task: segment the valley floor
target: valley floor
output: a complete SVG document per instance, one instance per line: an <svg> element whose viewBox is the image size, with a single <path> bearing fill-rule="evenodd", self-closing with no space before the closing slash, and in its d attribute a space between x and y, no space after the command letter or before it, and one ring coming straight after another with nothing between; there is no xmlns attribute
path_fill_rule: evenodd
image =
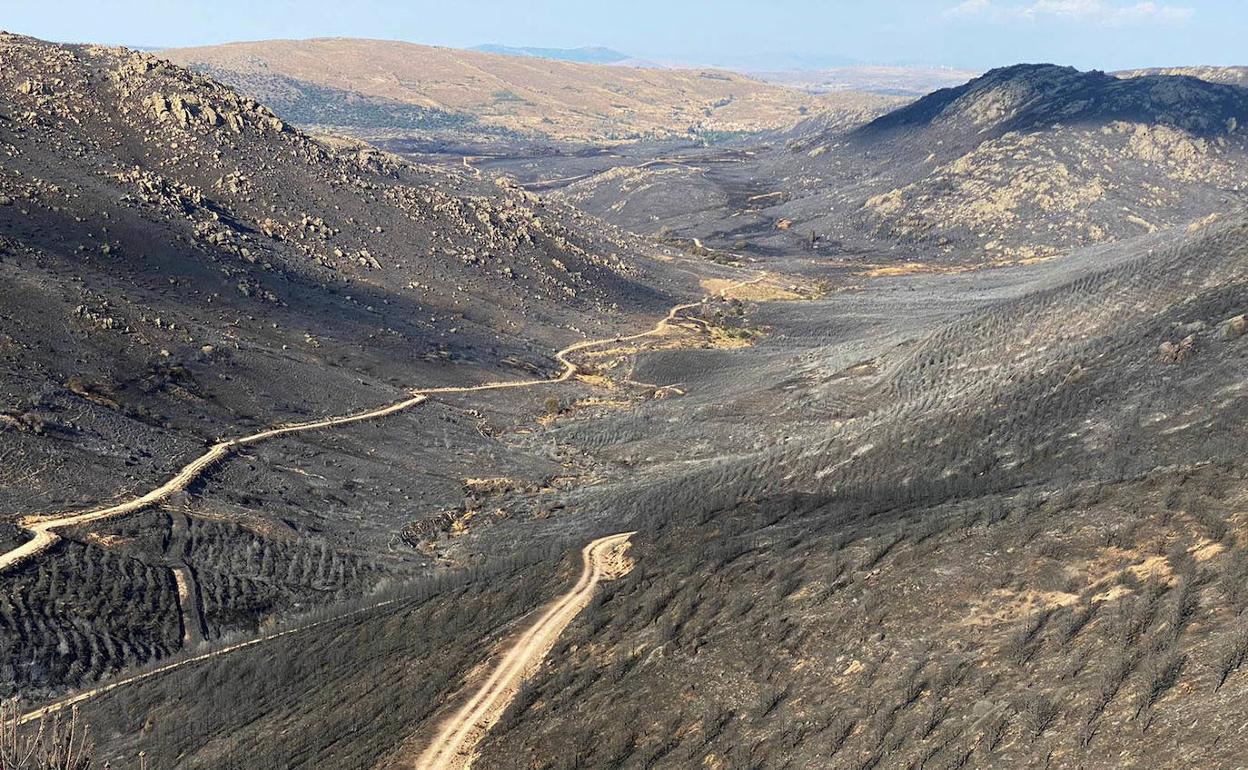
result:
<svg viewBox="0 0 1248 770"><path fill-rule="evenodd" d="M775 288L757 293L737 281L716 301L682 305L650 331L577 346L561 380L578 373L590 387L576 404L561 400L536 424L520 423L496 439L521 450L544 444L594 457L594 480L519 498L485 490L460 513L453 531L428 540L430 547L461 564L473 564L516 543L583 543L599 533L641 522L646 549L671 515L721 530L715 510L733 507L729 500L753 499L761 506L744 533L755 549L784 540L785 521L847 494L810 485L798 497L775 486L774 464L798 478L817 478L828 471L807 472L809 461L833 470L868 454L893 432L894 399L913 398L896 379L934 329L979 321L986 311L1064 291L1065 287L1137 267L1138 249L1092 251L1032 266L949 274L873 275L845 270L824 274L822 296L809 295L811 266L802 266L791 293L774 270L764 279ZM490 567L480 580L416 589L420 601L403 597L335 619L216 657L211 680L231 697L251 698L239 675L263 660L279 660L286 639L330 639L366 630L391 601L437 613L448 601L482 615L455 638L463 657L445 656L445 674L423 680L403 728L386 728L351 751L351 766L391 766L438 745L431 730L445 718L454 693L472 690L484 670L509 671L506 690L482 686L480 715L444 723L460 737L483 735L477 726L501 719L497 738L486 737L486 755L514 730L516 715L531 707L538 689L516 688L513 675L533 664L527 655L520 664L497 650L494 640L512 638L517 620L543 591L532 580L541 556ZM262 678L270 693L247 718L258 735L286 723L285 749L313 762L345 762L344 746L313 728L322 713L302 692L323 687L320 673L310 681ZM120 737L137 735L122 714L177 714L208 671L195 659L137 688L118 687L80 705L86 717ZM176 751L188 766L241 767L247 740L219 742L231 721L188 732L157 729L153 751ZM487 386L461 407L497 414L519 406L512 395ZM528 587L520 601L491 598L500 568ZM384 661L362 640L354 668L403 664L400 659ZM1037 482L1020 476L1009 488L1032 488L1044 498L1055 475L1036 470ZM1198 423L1168 420L1157 426L1158 436L1181 436L1202 428ZM714 344L712 329L740 329L747 346L733 348ZM467 513L489 507L492 498L527 515L494 515L487 521ZM390 688L357 694L356 710L370 714ZM555 628L537 622L528 630L559 650L550 630L574 621L564 612ZM396 632L418 645L434 642L429 629ZM538 670L534 687L542 688L559 666L547 661ZM956 389L916 396L928 401L961 397ZM830 446L820 437L830 424L845 432ZM128 737L113 745L119 758L135 743ZM761 296L792 294L779 302L733 298ZM510 711L500 692L519 693ZM904 468L908 450L895 454L892 462ZM969 351L993 340L968 338ZM858 526L847 519L841 527L847 538ZM845 514L825 514L824 529ZM118 708L139 698L143 707ZM586 621L573 622L573 639Z"/></svg>

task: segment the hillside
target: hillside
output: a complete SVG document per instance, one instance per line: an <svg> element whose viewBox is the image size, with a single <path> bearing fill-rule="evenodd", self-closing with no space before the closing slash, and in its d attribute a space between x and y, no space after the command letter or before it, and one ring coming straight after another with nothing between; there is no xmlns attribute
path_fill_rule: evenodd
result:
<svg viewBox="0 0 1248 770"><path fill-rule="evenodd" d="M1243 221L1197 234L1083 253L1031 268L938 279L919 276L873 282L798 309L761 312L780 338L759 350L799 364L761 391L733 399L735 453L648 492L635 504L648 524L634 544L638 569L617 583L577 622L486 741L480 766L501 768L868 767L1123 767L1234 766L1242 750L1248 631L1244 623L1246 466L1236 438L1248 395L1239 375L1248 354L1242 310L1248 306L1246 227ZM738 388L748 380L748 362L726 363ZM837 332L816 345L816 316ZM654 454L664 438L650 433L645 451ZM941 319L940 301L961 304Z"/></svg>
<svg viewBox="0 0 1248 770"><path fill-rule="evenodd" d="M1152 75L1126 79L1048 65L1020 65L993 71L956 88L940 90L861 125L812 117L731 166L717 167L714 178L668 217L659 205L641 227L637 217L619 219L616 207L637 203L592 179L568 189L569 199L604 218L651 233L664 226L722 248L766 254L800 251L817 254L854 254L886 264L904 253L907 262L1004 262L1048 257L1085 246L1135 236L1233 211L1248 201L1248 133L1248 89L1177 75ZM630 185L661 201L674 178L668 168L630 177Z"/></svg>
<svg viewBox="0 0 1248 770"><path fill-rule="evenodd" d="M63 770L9 766L13 748L48 735L47 709L91 728L94 767L212 770L650 770L997 770L1237 767L1248 722L1248 265L1248 89L1181 74L1115 76L1048 65L1006 67L918 99L844 92L811 98L722 72L654 71L344 39L239 44L158 55L0 34L0 699L0 770ZM448 144L403 158L358 138L420 135ZM357 137L309 133L303 126L349 128Z"/></svg>
<svg viewBox="0 0 1248 770"><path fill-rule="evenodd" d="M517 512L493 525L525 544L634 528L634 570L608 586L564 635L485 741L476 767L910 767L1148 767L1196 756L1211 766L1234 762L1246 688L1243 610L1245 467L1236 431L1248 408L1241 372L1248 354L1246 224L1239 220L1193 233L1170 233L1011 269L935 276L846 276L823 298L777 301L772 293L713 305L699 312L708 324L736 318L757 336L744 348L671 347L640 351L626 375L637 382L675 383L681 393L607 409L560 414L522 442L598 457L603 475L545 499L559 514ZM180 671L150 686L126 688L87 705L86 717L117 735L108 752L145 745L158 757L183 757L186 767L243 768L260 756L280 766L404 767L521 627L515 619L570 574L547 559L410 599L394 610L362 615ZM488 530L468 530L457 547L486 554L498 543Z"/></svg>
<svg viewBox="0 0 1248 770"><path fill-rule="evenodd" d="M159 55L214 77L271 106L279 114L298 124L328 126L367 135L436 131L449 128L462 132L567 141L610 141L707 133L755 131L789 125L820 106L820 98L719 70L679 70L628 68L424 46L392 41L345 39L281 40L162 51Z"/></svg>
<svg viewBox="0 0 1248 770"><path fill-rule="evenodd" d="M147 54L92 46L61 46L6 34L0 40L0 147L6 156L0 184L0 542L7 551L25 537L12 525L23 516L79 509L153 488L212 442L273 425L371 409L410 398L410 388L544 377L563 368L553 352L571 342L652 323L697 284L653 257L654 249L536 195L462 174L417 166L360 144L317 142L235 91ZM339 436L286 439L217 470L163 506L117 521L126 534L72 533L44 558L0 574L1 689L34 697L167 656L180 648L183 632L213 640L371 591L389 580L422 572L435 560L398 537L406 525L437 516L463 499L462 480L481 474L553 476L562 463L540 452L499 455L473 415L431 403L382 425L363 424ZM202 604L190 626L177 593L187 580ZM229 544L249 543L250 563L235 561ZM441 435L438 444L407 445L412 435ZM326 467L304 471L309 456L321 456Z"/></svg>
<svg viewBox="0 0 1248 770"><path fill-rule="evenodd" d="M885 115L862 128L859 135L875 137L887 131L944 128L954 131L970 131L994 137L1010 132L1025 132L1056 125L1080 126L1124 122L1167 126L1199 136L1216 136L1234 132L1248 112L1248 95L1240 89L1181 75L1146 75L1122 79L1098 72L1086 72L1050 65L1018 65L991 71L959 87L943 89Z"/></svg>
<svg viewBox="0 0 1248 770"><path fill-rule="evenodd" d="M1234 208L1244 200L1243 180L1248 172L1248 137L1239 129L1248 119L1248 90L1181 76L1149 76L1127 79L1046 66L1023 66L991 72L961 88L938 92L861 128L850 143L879 150L881 144L923 169L920 177L908 182L899 169L892 184L865 200L867 226L904 241L974 243L988 255L1004 259L1037 256L1171 226Z"/></svg>

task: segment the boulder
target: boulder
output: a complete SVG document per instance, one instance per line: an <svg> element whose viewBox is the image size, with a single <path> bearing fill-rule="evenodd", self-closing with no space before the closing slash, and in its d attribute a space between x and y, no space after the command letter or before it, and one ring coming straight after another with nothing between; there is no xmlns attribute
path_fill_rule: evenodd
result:
<svg viewBox="0 0 1248 770"><path fill-rule="evenodd" d="M1159 348L1159 358L1164 363L1179 363L1185 361L1194 354L1196 345L1196 335L1189 335L1177 343L1170 341L1163 342Z"/></svg>
<svg viewBox="0 0 1248 770"><path fill-rule="evenodd" d="M1224 321L1219 328L1219 337L1223 340L1235 340L1245 335L1248 331L1248 316L1241 314Z"/></svg>

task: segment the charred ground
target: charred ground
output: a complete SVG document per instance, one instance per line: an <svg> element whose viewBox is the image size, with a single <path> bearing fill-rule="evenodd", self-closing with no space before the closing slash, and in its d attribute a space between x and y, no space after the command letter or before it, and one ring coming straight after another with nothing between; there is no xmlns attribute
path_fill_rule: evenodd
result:
<svg viewBox="0 0 1248 770"><path fill-rule="evenodd" d="M0 184L3 283L2 464L6 548L22 539L11 523L26 515L70 510L154 487L208 443L274 423L357 410L400 400L410 388L540 376L558 370L552 351L582 338L649 323L696 286L689 276L652 257L654 247L513 187L412 164L362 145L320 143L223 86L145 54L93 47L67 47L7 35L0 42L0 141L6 154ZM174 567L200 578L204 632L210 639L253 628L275 615L360 594L390 576L407 574L432 560L400 537L405 525L436 516L463 499L464 478L520 476L524 487L563 473L565 457L502 451L480 413L432 404L383 428L366 425L342 435L290 440L219 470L209 509L196 514L199 487L161 511L118 522L119 531L85 532L41 562L6 575L5 685L31 694L86 683L117 668L165 656L181 645ZM414 432L439 437L413 450L404 438ZM62 579L92 578L64 594ZM330 511L348 507L355 512L344 520Z"/></svg>
<svg viewBox="0 0 1248 770"><path fill-rule="evenodd" d="M870 768L1232 766L1242 752L1245 579L1243 422L1248 404L1248 227L1240 210L1243 90L1182 77L1117 78L1033 65L995 72L871 123L882 108L824 114L786 131L710 147L682 141L477 162L477 170L420 165L346 140L315 140L236 91L145 54L0 39L3 253L3 511L9 520L148 488L213 439L260 426L395 401L411 387L555 374L554 350L590 335L606 343L579 355L580 377L546 389L445 395L393 419L255 445L165 505L73 532L46 557L0 577L4 685L31 702L284 626L302 630L112 690L82 705L105 757L188 767L398 767L410 762L509 637L577 571L571 553L596 535L634 529L634 571L608 587L572 627L482 746L479 767ZM706 295L658 336L627 341L678 302Z"/></svg>
<svg viewBox="0 0 1248 770"><path fill-rule="evenodd" d="M992 71L958 88L942 90L865 122L812 117L790 130L736 143L730 148L686 149L678 163L624 163L608 172L571 178L557 188L568 200L604 218L641 231L696 239L716 249L766 256L801 253L821 260L872 259L884 266L1004 263L1050 257L1081 247L1128 238L1235 210L1243 204L1246 149L1243 130L1248 93L1243 87L1174 74L1121 77L1048 65L1021 65Z"/></svg>

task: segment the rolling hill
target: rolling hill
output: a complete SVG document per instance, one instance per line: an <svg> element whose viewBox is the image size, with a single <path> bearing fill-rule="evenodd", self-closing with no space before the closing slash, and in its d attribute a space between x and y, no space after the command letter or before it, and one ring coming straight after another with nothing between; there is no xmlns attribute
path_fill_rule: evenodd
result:
<svg viewBox="0 0 1248 770"><path fill-rule="evenodd" d="M1248 691L1248 479L1242 432L1248 404L1248 217L1242 210L1248 89L1176 74L1120 78L1047 65L1008 67L912 102L825 97L836 109L770 124L789 92L759 90L741 114L689 106L756 83L717 73L654 73L346 39L246 44L186 53L194 69L127 49L55 44L0 32L0 556L26 550L50 520L63 524L34 554L0 563L0 690L20 711L65 702L92 730L98 762L209 770L412 767L449 727L469 741L449 762L492 770L763 768L907 769L1232 767L1242 760ZM735 119L774 128L726 142L666 141L435 167L292 125L299 105L362 131L437 119L450 134L536 132L548 107L554 138L603 141L607 124L678 137ZM498 86L524 102L505 115L472 100ZM38 719L11 725L3 710L5 735L41 734ZM592 562L586 543L606 541L609 563ZM611 75L627 95L599 91Z"/></svg>
<svg viewBox="0 0 1248 770"><path fill-rule="evenodd" d="M1248 136L1242 128L1248 117L1248 89L1180 75L1148 75L1125 79L1048 65L1020 65L992 71L957 88L944 89L861 124L814 117L737 155L735 162L716 164L715 151L688 154L685 167L713 169L681 178L668 167L582 179L566 187L567 198L590 212L646 233L664 227L722 248L766 254L793 252L855 255L884 262L999 262L1041 258L1235 211L1248 199ZM650 215L620 218L620 207ZM639 197L619 186L622 177Z"/></svg>
<svg viewBox="0 0 1248 770"><path fill-rule="evenodd" d="M701 361L717 373L698 380L733 419L717 433L723 452L673 479L652 475L634 505L645 525L633 548L638 567L580 618L485 741L480 765L510 770L531 767L1078 767L1233 766L1240 749L1248 633L1244 620L1246 467L1235 437L1248 400L1242 379L1248 294L1245 221L1103 247L1028 267L951 276L882 279L794 308L772 307L751 315L776 336L733 360ZM643 368L640 374L697 370L678 353ZM633 436L651 456L677 435L661 429ZM783 376L754 355L792 363ZM713 430L696 430L685 445L712 441Z"/></svg>
<svg viewBox="0 0 1248 770"><path fill-rule="evenodd" d="M788 125L819 109L820 98L724 71L627 68L372 40L323 39L298 41L279 40L161 51L161 56L214 77L267 104L293 122L361 133L431 131L449 127L463 132L565 141L617 141L648 137L687 136L694 133L755 131Z"/></svg>
<svg viewBox="0 0 1248 770"><path fill-rule="evenodd" d="M630 406L560 415L527 440L600 457L603 476L559 494L560 515L513 516L494 525L522 542L540 543L568 534L634 529L634 571L608 586L568 630L484 741L476 767L911 767L1167 766L1195 757L1212 766L1234 762L1246 688L1244 464L1237 431L1248 405L1241 373L1248 351L1245 221L1238 218L1203 229L1146 236L1023 267L943 275L845 276L822 298L715 302L700 315L708 324L739 316L757 334L752 345L733 349L669 347L640 352L629 378L677 385L682 393ZM405 767L480 678L478 663L494 659L521 627L514 622L570 570L547 559L444 591L407 599L396 609L363 614L110 694L85 706L84 715L117 736L107 752L147 745L156 757L180 757L187 767L243 768L260 756L279 766ZM459 547L489 551L491 537L469 530Z"/></svg>
<svg viewBox="0 0 1248 770"><path fill-rule="evenodd" d="M975 243L987 254L1008 258L1043 256L1071 248L1162 228L1233 209L1244 201L1243 180L1248 169L1248 137L1238 129L1248 118L1248 90L1183 76L1146 76L1128 79L1047 66L1023 66L994 71L958 89L940 91L858 129L849 145L879 151L883 146L920 173L889 169L890 183L868 198L864 207L868 226L904 241Z"/></svg>

